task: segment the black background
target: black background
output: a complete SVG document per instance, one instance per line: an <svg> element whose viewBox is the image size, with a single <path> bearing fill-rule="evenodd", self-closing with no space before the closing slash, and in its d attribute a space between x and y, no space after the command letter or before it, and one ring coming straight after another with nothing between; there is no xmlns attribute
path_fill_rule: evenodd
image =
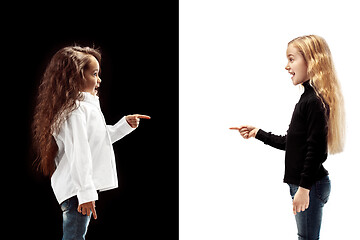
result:
<svg viewBox="0 0 360 240"><path fill-rule="evenodd" d="M2 25L2 80L3 130L6 134L5 142L2 146L3 154L2 180L3 184L2 203L2 217L12 239L62 239L62 213L50 186L50 180L37 173L33 164L35 158L31 145L31 124L38 84L49 60L56 51L65 46L76 44L83 46L99 47L102 53L100 101L103 112L108 124L114 124L124 115L137 113L150 115L152 120L142 120L138 129L118 142L114 144L119 180L119 188L99 194L97 204L98 220L91 220L86 239L178 239L179 230L178 199L178 72L178 1L112 1L112 3L94 2L48 2L49 6L17 3L3 10Z"/></svg>

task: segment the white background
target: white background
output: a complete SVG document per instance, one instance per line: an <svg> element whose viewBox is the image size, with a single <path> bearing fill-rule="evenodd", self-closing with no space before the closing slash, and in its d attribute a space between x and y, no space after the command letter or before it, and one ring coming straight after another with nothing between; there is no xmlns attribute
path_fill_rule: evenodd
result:
<svg viewBox="0 0 360 240"><path fill-rule="evenodd" d="M347 138L345 152L330 156L324 166L329 170L332 183L332 193L324 211L321 239L357 239L360 222L360 203L359 153L360 116L359 111L360 63L359 4L355 1L326 1L304 0L300 1L234 0L180 0L180 240L217 240L260 239L295 240L297 231L288 186L282 182L284 167L284 152L272 148L255 139L243 140L237 131L228 130L229 127L250 124L278 134L285 134L289 124L293 109L302 92L300 87L292 85L290 76L285 69L287 61L285 53L288 42L296 37L309 34L316 34L325 38L329 44L344 94L347 114Z"/></svg>

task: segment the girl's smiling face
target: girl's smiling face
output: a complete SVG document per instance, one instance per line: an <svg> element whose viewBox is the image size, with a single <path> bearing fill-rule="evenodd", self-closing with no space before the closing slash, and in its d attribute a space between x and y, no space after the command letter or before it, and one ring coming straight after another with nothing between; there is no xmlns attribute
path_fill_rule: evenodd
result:
<svg viewBox="0 0 360 240"><path fill-rule="evenodd" d="M302 83L310 79L307 72L307 66L306 62L304 58L297 48L293 46L290 44L287 49L287 50L286 54L288 59L288 63L285 68L292 76L291 78L294 85L297 85Z"/></svg>
<svg viewBox="0 0 360 240"><path fill-rule="evenodd" d="M84 74L85 82L85 86L83 90L84 92L88 92L95 96L97 95L98 91L97 89L100 87L101 80L99 76L99 74L100 68L99 63L95 57L93 56L90 57L90 62L86 68L85 67Z"/></svg>

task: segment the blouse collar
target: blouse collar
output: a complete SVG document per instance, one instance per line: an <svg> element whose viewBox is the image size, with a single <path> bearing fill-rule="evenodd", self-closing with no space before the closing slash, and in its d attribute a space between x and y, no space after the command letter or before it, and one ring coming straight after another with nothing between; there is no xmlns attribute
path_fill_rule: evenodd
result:
<svg viewBox="0 0 360 240"><path fill-rule="evenodd" d="M94 105L100 109L99 97L97 96L95 96L88 92L82 92L82 94L84 97L83 101L91 104Z"/></svg>

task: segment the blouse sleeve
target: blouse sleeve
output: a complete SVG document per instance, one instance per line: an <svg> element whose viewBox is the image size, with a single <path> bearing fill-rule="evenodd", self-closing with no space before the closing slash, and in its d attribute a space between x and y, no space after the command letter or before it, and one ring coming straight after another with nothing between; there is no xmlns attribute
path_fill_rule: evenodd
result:
<svg viewBox="0 0 360 240"><path fill-rule="evenodd" d="M286 135L283 136L279 135L275 135L270 132L266 132L261 129L260 128L255 137L255 138L263 142L268 145L278 149L281 150L285 150L286 144Z"/></svg>
<svg viewBox="0 0 360 240"><path fill-rule="evenodd" d="M67 134L65 136L65 154L67 154L70 162L70 175L77 193L77 197L80 204L88 202L97 200L98 198L97 192L93 182L92 175L93 171L92 166L92 158L86 128L86 123L85 118L81 114L77 114L73 113L67 120L64 125L64 130Z"/></svg>
<svg viewBox="0 0 360 240"><path fill-rule="evenodd" d="M123 117L122 119L118 121L115 125L107 125L107 129L109 133L111 140L112 144L113 143L121 139L125 136L132 132L132 131L136 129L137 128L133 128L127 123L126 118L127 117Z"/></svg>

